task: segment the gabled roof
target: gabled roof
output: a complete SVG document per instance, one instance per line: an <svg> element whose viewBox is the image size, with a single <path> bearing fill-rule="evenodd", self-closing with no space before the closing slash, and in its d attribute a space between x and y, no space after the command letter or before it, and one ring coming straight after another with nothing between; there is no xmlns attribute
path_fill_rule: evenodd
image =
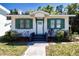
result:
<svg viewBox="0 0 79 59"><path fill-rule="evenodd" d="M2 13L2 11L6 13L4 14L9 14L10 12L10 11L1 5L0 6L0 10Z"/></svg>
<svg viewBox="0 0 79 59"><path fill-rule="evenodd" d="M32 15L33 15L37 13L41 13L47 15L51 15L49 13L42 11L36 11L29 14Z"/></svg>
<svg viewBox="0 0 79 59"><path fill-rule="evenodd" d="M57 16L64 16L71 17L75 17L77 15L62 15L64 14L60 15L52 15L46 12L42 11L35 11L33 12L28 15L18 15L20 14L14 15L6 15L9 16L29 16L40 17L41 16L42 17L49 16L51 17L54 16L52 17ZM42 15L40 15L40 14L41 14ZM35 16L36 15L38 16Z"/></svg>
<svg viewBox="0 0 79 59"><path fill-rule="evenodd" d="M75 17L77 15L49 15L52 16L64 16Z"/></svg>
<svg viewBox="0 0 79 59"><path fill-rule="evenodd" d="M77 15L50 15L49 13L42 11L36 11L31 13L30 14L30 15L34 15L38 13L41 13L48 16L64 16L75 17Z"/></svg>

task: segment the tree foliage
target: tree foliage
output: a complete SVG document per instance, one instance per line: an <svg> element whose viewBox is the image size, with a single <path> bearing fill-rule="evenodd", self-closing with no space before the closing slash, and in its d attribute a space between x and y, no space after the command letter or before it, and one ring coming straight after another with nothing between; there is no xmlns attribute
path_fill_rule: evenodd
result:
<svg viewBox="0 0 79 59"><path fill-rule="evenodd" d="M68 9L67 13L70 14L78 14L79 12L79 4L77 3L73 3L69 5L66 7Z"/></svg>
<svg viewBox="0 0 79 59"><path fill-rule="evenodd" d="M31 13L37 10L37 11L41 10L42 11L48 12L50 14L56 14L56 15L65 13L66 12L68 14L79 14L79 4L77 3L71 3L73 4L69 4L65 9L64 5L62 5L62 4L55 7L52 5L40 6L35 10L29 9L29 13ZM14 10L10 10L10 14L18 14L18 10L16 9L12 9ZM24 13L23 11L23 14L27 14L27 12ZM27 10L26 9L26 11L27 11Z"/></svg>
<svg viewBox="0 0 79 59"><path fill-rule="evenodd" d="M16 9L12 9L14 10L10 10L10 14L18 14L18 10Z"/></svg>
<svg viewBox="0 0 79 59"><path fill-rule="evenodd" d="M53 10L53 6L49 5L45 6L42 7L40 5L37 9L37 10L41 10L47 12L51 14Z"/></svg>
<svg viewBox="0 0 79 59"><path fill-rule="evenodd" d="M56 11L60 13L61 15L63 12L63 5L59 5L56 7Z"/></svg>

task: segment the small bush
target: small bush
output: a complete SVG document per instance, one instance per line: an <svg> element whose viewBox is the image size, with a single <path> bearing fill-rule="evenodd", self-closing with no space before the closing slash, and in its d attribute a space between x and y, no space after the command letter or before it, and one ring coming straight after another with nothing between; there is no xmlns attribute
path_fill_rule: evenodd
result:
<svg viewBox="0 0 79 59"><path fill-rule="evenodd" d="M64 31L63 30L59 30L58 32L57 30L56 37L58 42L62 41L64 38Z"/></svg>
<svg viewBox="0 0 79 59"><path fill-rule="evenodd" d="M79 36L78 32L74 32L71 37L72 37L71 40L74 41L79 41Z"/></svg>
<svg viewBox="0 0 79 59"><path fill-rule="evenodd" d="M18 33L15 31L11 31L11 35L10 33L12 39L16 39Z"/></svg>
<svg viewBox="0 0 79 59"><path fill-rule="evenodd" d="M4 42L10 42L16 39L17 33L13 31L10 31L6 32L4 36L1 37L1 41Z"/></svg>
<svg viewBox="0 0 79 59"><path fill-rule="evenodd" d="M77 35L78 35L78 32L75 32L72 34Z"/></svg>
<svg viewBox="0 0 79 59"><path fill-rule="evenodd" d="M76 32L75 31L72 35L72 39L73 39L78 36L78 33Z"/></svg>

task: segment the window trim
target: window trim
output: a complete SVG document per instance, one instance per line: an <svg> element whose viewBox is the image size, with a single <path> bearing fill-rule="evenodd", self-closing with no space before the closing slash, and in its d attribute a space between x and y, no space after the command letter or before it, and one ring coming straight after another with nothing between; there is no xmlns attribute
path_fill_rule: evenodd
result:
<svg viewBox="0 0 79 59"><path fill-rule="evenodd" d="M16 29L32 29L33 27L33 19L31 18L16 18L15 21L15 27ZM20 24L19 27L19 28L16 27L16 20L19 20L20 23L20 20L24 20L24 28L20 28ZM30 20L32 22L29 23L30 27L28 28L25 27L25 22L26 20Z"/></svg>
<svg viewBox="0 0 79 59"><path fill-rule="evenodd" d="M63 29L64 27L65 29L65 19L63 18L47 18L47 28L50 29ZM57 28L57 24L56 26L57 20L61 20L61 27L59 28ZM54 20L55 23L54 28L51 28L51 24L48 23L52 20ZM62 20L64 23L63 27L64 26L63 28L62 27Z"/></svg>

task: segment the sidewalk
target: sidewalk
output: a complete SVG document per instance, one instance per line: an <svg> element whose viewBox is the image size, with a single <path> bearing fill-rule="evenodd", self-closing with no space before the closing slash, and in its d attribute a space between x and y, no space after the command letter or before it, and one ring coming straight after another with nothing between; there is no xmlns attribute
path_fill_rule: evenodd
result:
<svg viewBox="0 0 79 59"><path fill-rule="evenodd" d="M49 44L47 43L36 43L33 45L29 46L29 47L25 52L23 56L46 56L46 54L45 47Z"/></svg>

